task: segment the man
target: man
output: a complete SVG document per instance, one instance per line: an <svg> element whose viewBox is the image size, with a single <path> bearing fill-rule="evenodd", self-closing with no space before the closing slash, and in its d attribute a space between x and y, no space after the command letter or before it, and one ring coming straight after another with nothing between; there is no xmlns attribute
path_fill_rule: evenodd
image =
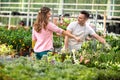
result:
<svg viewBox="0 0 120 80"><path fill-rule="evenodd" d="M104 39L97 34L96 33L89 25L87 22L87 21L89 17L89 13L86 11L81 11L78 17L78 20L70 23L67 28L67 32L72 33L72 34L77 36L80 37L81 41L79 42L78 42L71 38L67 36L65 36L65 47L64 45L65 49L73 50L71 49L80 50L81 46L83 42L84 40L85 42L85 40L89 34L95 38L100 42L104 44L106 43L105 39Z"/></svg>

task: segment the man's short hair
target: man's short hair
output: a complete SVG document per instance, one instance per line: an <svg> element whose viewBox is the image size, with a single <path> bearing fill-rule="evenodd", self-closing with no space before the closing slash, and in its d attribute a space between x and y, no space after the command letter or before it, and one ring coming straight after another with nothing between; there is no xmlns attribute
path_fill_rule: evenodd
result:
<svg viewBox="0 0 120 80"><path fill-rule="evenodd" d="M85 11L80 11L80 13L85 15L86 18L89 18L89 12Z"/></svg>

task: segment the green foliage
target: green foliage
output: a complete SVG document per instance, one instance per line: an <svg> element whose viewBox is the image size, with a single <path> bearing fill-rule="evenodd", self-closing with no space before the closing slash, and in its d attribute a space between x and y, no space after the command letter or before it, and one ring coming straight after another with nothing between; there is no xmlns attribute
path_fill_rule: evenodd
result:
<svg viewBox="0 0 120 80"><path fill-rule="evenodd" d="M64 41L64 37L62 36L60 35L62 34L59 34L53 33L53 46L54 48L58 48L62 47L62 45Z"/></svg>
<svg viewBox="0 0 120 80"><path fill-rule="evenodd" d="M9 30L5 28L1 27L0 30L0 39L1 43L7 43L9 45L13 45L13 49L17 49L18 51L22 48L29 47L31 47L31 29L27 30L23 29L25 28L21 28L14 30Z"/></svg>
<svg viewBox="0 0 120 80"><path fill-rule="evenodd" d="M53 44L54 48L60 48L62 46L63 38L64 37L54 35L53 38Z"/></svg>
<svg viewBox="0 0 120 80"><path fill-rule="evenodd" d="M5 67L0 70L0 77L2 80L7 80L5 79L3 78L8 77L11 79L6 79L9 80L25 80L23 79L28 80L54 80L52 79L57 80L105 80L103 79L108 80L119 80L120 78L119 73L120 75L120 72L115 71L110 69L103 69L89 68L83 65L78 65L70 63L55 63L57 64L46 63L42 60L38 61L40 60L33 60L27 57L21 57L17 59L15 59L12 61L8 61L4 63Z"/></svg>
<svg viewBox="0 0 120 80"><path fill-rule="evenodd" d="M117 74L120 74L119 72L117 73L110 69L105 69L107 70L102 69L104 70L99 70L98 73L99 77L98 75L98 80L119 80L120 78L120 76Z"/></svg>

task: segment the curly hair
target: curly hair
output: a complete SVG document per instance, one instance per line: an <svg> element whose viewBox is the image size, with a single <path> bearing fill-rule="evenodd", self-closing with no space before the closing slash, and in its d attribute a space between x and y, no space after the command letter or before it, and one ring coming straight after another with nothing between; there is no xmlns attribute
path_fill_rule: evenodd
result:
<svg viewBox="0 0 120 80"><path fill-rule="evenodd" d="M40 32L42 28L46 29L49 19L47 18L47 14L50 10L50 8L46 7L42 7L38 13L37 18L34 24L33 25L36 32Z"/></svg>

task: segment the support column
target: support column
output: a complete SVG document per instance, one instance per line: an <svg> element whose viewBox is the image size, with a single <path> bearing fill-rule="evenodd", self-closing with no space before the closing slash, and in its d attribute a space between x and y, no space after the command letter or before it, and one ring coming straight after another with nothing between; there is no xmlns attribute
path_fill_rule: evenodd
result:
<svg viewBox="0 0 120 80"><path fill-rule="evenodd" d="M64 0L60 0L58 13L60 15L64 14L63 13L63 5L64 7L63 3L64 5Z"/></svg>
<svg viewBox="0 0 120 80"><path fill-rule="evenodd" d="M112 0L108 0L107 5L107 11L108 13L107 14L109 19L111 19L111 16L114 16L114 2L116 1Z"/></svg>
<svg viewBox="0 0 120 80"><path fill-rule="evenodd" d="M29 19L30 15L29 17L30 11L30 7L31 1L30 0L28 1L28 5L27 16L27 26L29 26Z"/></svg>

